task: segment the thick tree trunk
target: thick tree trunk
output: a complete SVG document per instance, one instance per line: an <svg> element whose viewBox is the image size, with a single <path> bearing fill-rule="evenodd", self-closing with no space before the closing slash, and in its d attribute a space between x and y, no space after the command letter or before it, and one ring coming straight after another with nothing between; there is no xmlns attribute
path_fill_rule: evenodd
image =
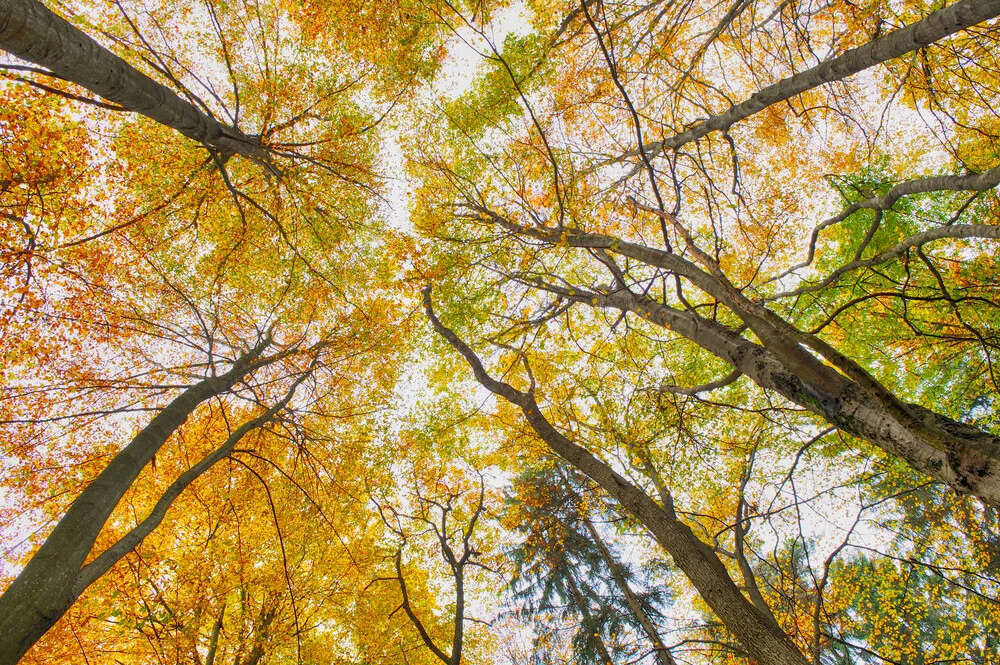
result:
<svg viewBox="0 0 1000 665"><path fill-rule="evenodd" d="M473 370L478 382L493 393L520 407L527 421L539 437L557 454L593 480L652 533L658 542L671 556L677 566L692 583L701 596L749 654L760 662L775 665L807 665L808 661L781 630L743 595L712 548L705 544L676 515L671 505L660 506L650 497L602 461L555 429L542 413L532 394L519 391L508 384L493 379L486 371L477 355L451 330L443 326L434 314L429 289L424 292L425 310L436 332L446 339L452 347L459 351Z"/></svg>
<svg viewBox="0 0 1000 665"><path fill-rule="evenodd" d="M970 494L995 507L1000 507L1000 440L992 435L914 404L903 405L920 424L922 430L937 430L945 436L930 441L898 418L856 383L838 374L835 394L831 386L808 380L788 366L789 362L770 349L750 341L719 324L686 311L677 310L645 297L623 291L608 294L560 287L542 286L551 292L589 306L631 312L654 324L668 328L729 363L764 389L776 392L792 402L818 415L841 430L870 442L891 455L901 458L917 470L934 479L948 484L961 493ZM830 369L804 352L803 362Z"/></svg>
<svg viewBox="0 0 1000 665"><path fill-rule="evenodd" d="M596 294L600 305L633 312L656 324L669 328L734 366L763 388L777 392L790 401L820 416L840 429L872 443L891 455L902 458L914 468L930 477L947 483L960 492L974 495L990 505L1000 507L1000 463L994 454L984 454L983 449L993 448L1000 453L1000 443L991 435L940 415L918 405L904 405L926 425L948 433L953 438L950 443L930 443L906 426L855 383L845 379L835 398L828 397L825 392L794 373L769 349L749 341L717 323L669 308L646 298L619 292L605 298Z"/></svg>
<svg viewBox="0 0 1000 665"><path fill-rule="evenodd" d="M192 139L219 150L224 157L236 154L256 160L266 160L266 153L258 141L234 128L221 124L217 120L128 64L36 0L0 0L0 48L23 60L42 66L58 77L77 84L106 99L172 128Z"/></svg>
<svg viewBox="0 0 1000 665"><path fill-rule="evenodd" d="M899 57L940 40L962 30L1000 15L1000 0L963 0L932 13L918 21L797 74L762 89L747 100L721 113L698 123L687 130L666 139L642 146L648 158L667 150L673 150L717 130L724 130L772 105L786 100L824 84L844 79L874 66ZM638 156L637 150L625 156Z"/></svg>
<svg viewBox="0 0 1000 665"><path fill-rule="evenodd" d="M904 404L860 367L817 337L800 332L732 287L723 277L710 274L681 256L605 235L572 230L526 229L496 217L489 220L511 231L556 244L561 241L575 247L608 251L682 276L735 312L764 343L761 347L717 323L624 290L600 293L574 288L537 285L561 297L593 307L613 308L634 313L656 325L668 328L724 360L766 390L772 390L850 434L869 441L891 455L902 458L915 469L966 494L974 495L989 504L1000 508L1000 438L915 404ZM818 351L846 375L824 363L806 349L806 345Z"/></svg>
<svg viewBox="0 0 1000 665"><path fill-rule="evenodd" d="M14 665L27 651L66 611L79 595L78 578L99 534L121 498L164 443L204 401L225 392L261 364L257 360L270 343L269 336L256 347L240 357L227 373L203 380L187 389L171 402L119 452L98 476L81 492L38 550L0 598L0 665Z"/></svg>

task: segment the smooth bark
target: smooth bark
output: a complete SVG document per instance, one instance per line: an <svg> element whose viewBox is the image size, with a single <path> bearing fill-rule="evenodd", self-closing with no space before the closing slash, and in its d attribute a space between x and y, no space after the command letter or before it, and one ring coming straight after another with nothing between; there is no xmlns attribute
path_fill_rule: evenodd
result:
<svg viewBox="0 0 1000 665"><path fill-rule="evenodd" d="M877 65L899 57L945 38L959 31L1000 15L1000 0L963 0L932 13L918 21L789 77L762 89L743 102L696 124L688 129L664 140L645 144L642 149L648 159L666 150L674 150L717 130L726 131L733 125L773 105L825 84L841 80ZM640 151L632 151L624 157L638 156Z"/></svg>
<svg viewBox="0 0 1000 665"><path fill-rule="evenodd" d="M545 241L616 254L683 276L739 316L763 344L756 344L713 321L699 317L691 311L676 309L622 288L607 293L591 292L584 289L532 283L566 299L595 307L608 307L630 312L677 333L732 365L764 389L772 390L850 434L869 441L891 455L902 458L920 472L1000 508L1000 438L917 405L903 403L859 365L816 336L798 330L762 306L750 300L730 284L721 271L708 272L679 255L610 236L574 230L531 229L519 226L495 215L487 220L515 233ZM961 236L966 227L942 227L948 236ZM977 225L969 225L972 235L988 235ZM818 353L833 366L820 361L809 349ZM926 232L927 241L935 232Z"/></svg>
<svg viewBox="0 0 1000 665"><path fill-rule="evenodd" d="M14 665L30 648L68 609L87 585L80 586L82 581L97 579L90 573L107 570L112 556L99 557L91 565L83 566L103 527L124 494L166 441L204 401L226 392L251 372L277 357L261 359L261 354L272 342L268 335L255 347L238 358L231 369L223 374L207 378L188 388L161 410L108 464L104 469L77 497L38 550L0 598L0 665ZM157 506L152 517L157 525L160 519L167 506ZM134 548L133 538L125 537ZM120 551L115 561L128 550Z"/></svg>
<svg viewBox="0 0 1000 665"><path fill-rule="evenodd" d="M816 226L811 233L807 258L782 273L778 278L783 277L811 264L815 256L816 245L820 232L833 225L838 224L860 210L886 211L893 207L900 198L917 194L952 191L984 192L1000 184L1000 165L978 174L932 176L908 181L893 186L886 194L869 198L849 205L837 215L826 220ZM983 225L949 225L935 229L939 237L979 237L972 232L971 227L979 227ZM808 286L775 295L771 299L792 296L820 288L826 284ZM948 229L956 229L949 233ZM968 227L963 230L959 227Z"/></svg>
<svg viewBox="0 0 1000 665"><path fill-rule="evenodd" d="M962 492L976 496L986 503L1000 507L1000 462L987 449L1000 450L997 438L985 432L935 413L919 405L905 404L906 408L925 424L949 435L955 443L944 446L932 444L903 424L857 384L844 378L836 397L831 397L787 367L770 349L750 341L726 327L688 312L674 309L642 296L622 291L606 294L544 285L549 291L587 305L631 312L652 323L672 330L735 367L761 387L776 392L792 402L823 418L839 429L870 442L891 455L901 458L917 470Z"/></svg>
<svg viewBox="0 0 1000 665"><path fill-rule="evenodd" d="M260 415L242 424L217 448L183 473L167 488L146 518L119 540L82 568L76 578L73 588L74 598L78 596L159 526L175 499L195 480L217 463L231 454L237 444L250 432L260 428L271 422L275 417L289 402L298 386L308 377L310 373L304 373L295 382L283 398Z"/></svg>
<svg viewBox="0 0 1000 665"><path fill-rule="evenodd" d="M222 608L211 630L207 652L204 665L215 665L215 659L218 647L219 639L224 620L226 606L223 604Z"/></svg>
<svg viewBox="0 0 1000 665"><path fill-rule="evenodd" d="M693 584L697 591L748 653L757 660L775 665L805 665L808 661L781 630L743 595L712 548L705 544L677 516L670 504L661 506L645 493L602 461L555 429L542 413L532 392L525 393L491 377L474 351L437 319L431 304L430 289L424 291L425 310L436 332L461 354L472 369L478 382L491 392L519 407L535 433L557 454L593 480L654 535L657 541L671 556L677 566Z"/></svg>
<svg viewBox="0 0 1000 665"><path fill-rule="evenodd" d="M167 126L196 141L219 150L223 158L236 154L259 161L266 161L266 153L257 138L245 135L237 129L223 124L177 94L136 69L36 0L0 0L0 48L21 59L43 67L57 77L79 85L94 93L131 111L139 113Z"/></svg>

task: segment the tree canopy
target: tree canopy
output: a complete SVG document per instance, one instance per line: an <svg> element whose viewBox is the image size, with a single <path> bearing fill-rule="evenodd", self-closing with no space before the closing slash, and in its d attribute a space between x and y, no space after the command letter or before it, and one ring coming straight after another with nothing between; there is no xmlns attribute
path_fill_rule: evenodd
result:
<svg viewBox="0 0 1000 665"><path fill-rule="evenodd" d="M996 663L1000 649L1000 322L1000 1L624 0L343 0L0 1L0 539L0 663L257 665L866 664Z"/></svg>

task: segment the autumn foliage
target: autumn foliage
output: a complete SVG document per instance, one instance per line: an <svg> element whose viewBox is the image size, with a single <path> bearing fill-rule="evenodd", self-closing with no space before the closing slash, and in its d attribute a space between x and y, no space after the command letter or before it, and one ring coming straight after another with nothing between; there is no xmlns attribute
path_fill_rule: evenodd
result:
<svg viewBox="0 0 1000 665"><path fill-rule="evenodd" d="M193 663L202 665L507 663L511 665L995 663L1000 649L1000 441L998 254L1000 202L1000 1L910 2L520 0L516 2L252 0L0 1L0 534L0 665Z"/></svg>

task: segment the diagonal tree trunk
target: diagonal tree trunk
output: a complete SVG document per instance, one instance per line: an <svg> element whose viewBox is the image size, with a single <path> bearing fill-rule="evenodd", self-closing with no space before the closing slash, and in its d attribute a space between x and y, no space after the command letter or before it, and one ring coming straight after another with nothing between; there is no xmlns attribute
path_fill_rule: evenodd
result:
<svg viewBox="0 0 1000 665"><path fill-rule="evenodd" d="M196 477L195 471L205 471L210 465L198 465L171 487L148 519L119 542L88 565L84 564L106 522L124 494L166 441L204 401L226 392L251 372L282 355L261 359L261 354L272 342L268 335L255 347L242 355L227 373L205 379L188 388L161 410L111 461L98 476L77 497L38 550L17 577L0 597L0 665L14 665L21 657L65 612L88 585L131 549L158 524L173 498ZM252 420L234 433L226 443L231 448L256 422Z"/></svg>
<svg viewBox="0 0 1000 665"><path fill-rule="evenodd" d="M762 89L743 102L698 123L686 130L663 140L646 144L641 148L648 159L666 150L673 150L718 130L726 130L733 125L773 105L830 82L841 80L877 65L899 57L945 38L959 31L1000 15L1000 0L963 0L932 13L918 21L842 54ZM639 156L639 151L632 151L623 157Z"/></svg>
<svg viewBox="0 0 1000 665"><path fill-rule="evenodd" d="M810 382L791 369L772 350L748 340L716 322L671 308L646 297L620 291L610 294L595 293L580 289L542 286L547 290L589 306L610 308L634 313L652 323L669 329L729 363L764 389L773 391L824 419L841 430L868 441L889 454L903 459L915 469L936 480L944 482L961 493L970 494L993 506L1000 506L1000 440L988 433L948 418L916 404L905 404L906 408L928 428L932 427L946 433L951 439L950 443L930 442L904 424L854 382L843 378L836 397L828 397L823 387Z"/></svg>
<svg viewBox="0 0 1000 665"><path fill-rule="evenodd" d="M0 48L23 60L42 66L58 77L77 84L104 98L174 129L187 137L220 151L223 158L233 155L239 155L258 161L266 161L266 152L257 138L245 135L236 128L225 125L136 69L36 0L0 0Z"/></svg>
<svg viewBox="0 0 1000 665"><path fill-rule="evenodd" d="M566 579L575 604L586 625L592 626L596 624L590 612L588 601L580 590L573 574L573 566L567 565L567 574ZM614 663L603 638L599 633L593 635L596 639L597 649L604 664L611 665Z"/></svg>
<svg viewBox="0 0 1000 665"><path fill-rule="evenodd" d="M565 287L535 282L531 285L588 307L611 308L633 313L654 324L669 329L724 360L766 390L772 390L850 434L866 440L932 478L994 506L1000 506L1000 438L917 405L903 403L861 367L816 336L802 332L734 288L720 271L707 272L682 256L609 236L576 230L529 229L492 214L487 220L517 234L556 244L562 242L570 246L616 254L682 276L734 312L763 343L756 344L724 326L688 311L672 308L646 296L618 287L607 294L576 287ZM996 227L984 226L972 235L996 236ZM827 365L805 348L812 348L832 364Z"/></svg>
<svg viewBox="0 0 1000 665"><path fill-rule="evenodd" d="M583 521L590 535L608 566L616 584L625 597L628 605L633 614L645 632L660 665L677 665L670 652L661 639L655 625L643 607L639 599L629 585L625 573L604 542L599 533L588 517L584 516Z"/></svg>
<svg viewBox="0 0 1000 665"><path fill-rule="evenodd" d="M557 430L542 413L532 392L525 393L491 377L474 351L451 330L445 327L433 312L429 288L424 290L424 306L434 330L462 355L473 371L478 382L489 391L519 407L528 423L539 437L557 454L589 477L650 531L659 543L671 556L677 566L691 582L701 596L749 654L760 662L775 665L807 665L808 661L785 634L775 624L772 617L767 617L744 596L713 549L700 540L687 525L678 518L671 504L659 505L648 495L595 456Z"/></svg>

